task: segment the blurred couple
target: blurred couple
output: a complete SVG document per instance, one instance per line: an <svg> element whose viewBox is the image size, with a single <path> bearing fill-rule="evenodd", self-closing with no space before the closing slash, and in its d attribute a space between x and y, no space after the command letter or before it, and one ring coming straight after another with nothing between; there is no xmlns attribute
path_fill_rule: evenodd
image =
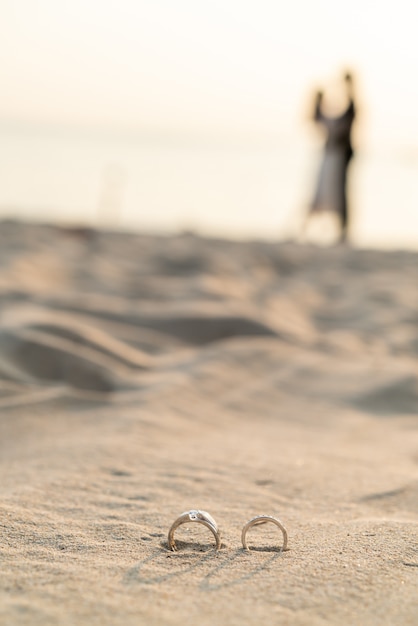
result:
<svg viewBox="0 0 418 626"><path fill-rule="evenodd" d="M337 116L330 116L324 109L324 91L317 91L315 95L313 115L313 120L322 130L325 136L323 152L315 191L306 218L303 230L305 230L308 222L312 216L325 211L334 213L338 218L340 230L339 237L340 242L347 242L349 223L349 209L347 201L347 173L353 156L352 137L352 128L356 113L354 97L354 82L351 73L344 73L343 80L347 101L345 110Z"/></svg>

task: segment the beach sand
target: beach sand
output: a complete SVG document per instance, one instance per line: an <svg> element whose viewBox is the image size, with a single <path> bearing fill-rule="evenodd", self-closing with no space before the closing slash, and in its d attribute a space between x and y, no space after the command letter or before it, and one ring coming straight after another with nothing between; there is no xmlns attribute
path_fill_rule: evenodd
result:
<svg viewBox="0 0 418 626"><path fill-rule="evenodd" d="M189 233L163 237L7 222L0 223L0 477L0 624L5 625L233 625L418 624L418 254L357 250L346 247L322 248L287 243L239 242L206 239ZM211 532L197 524L182 525L177 532L179 551L169 552L165 541L170 526L179 514L195 507L211 512L222 532L222 550L214 552ZM289 533L288 551L280 552L281 533L272 523L253 528L248 535L253 551L242 551L241 526L258 513L281 518Z"/></svg>

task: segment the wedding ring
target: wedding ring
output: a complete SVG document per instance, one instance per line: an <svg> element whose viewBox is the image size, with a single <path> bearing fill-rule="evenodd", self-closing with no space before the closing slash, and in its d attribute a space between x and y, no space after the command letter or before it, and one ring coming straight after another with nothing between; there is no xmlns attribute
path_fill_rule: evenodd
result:
<svg viewBox="0 0 418 626"><path fill-rule="evenodd" d="M216 550L219 550L221 546L221 542L220 535L217 524L210 514L201 510L191 510L182 514L175 520L170 529L168 535L168 548L174 551L176 550L176 545L174 539L174 532L180 525L191 522L200 523L210 529L214 536L216 541Z"/></svg>
<svg viewBox="0 0 418 626"><path fill-rule="evenodd" d="M246 536L249 529L253 526L263 523L267 522L271 522L278 526L282 532L283 536L283 545L281 551L285 551L287 547L288 537L286 529L281 521L272 516L264 515L260 515L253 518L246 523L243 528L242 533L242 542L244 549L249 550L246 540Z"/></svg>

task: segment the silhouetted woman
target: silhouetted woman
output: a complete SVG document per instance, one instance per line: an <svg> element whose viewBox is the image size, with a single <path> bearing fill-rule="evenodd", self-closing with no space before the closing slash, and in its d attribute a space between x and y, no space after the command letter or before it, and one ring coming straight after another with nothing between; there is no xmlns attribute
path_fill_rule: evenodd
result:
<svg viewBox="0 0 418 626"><path fill-rule="evenodd" d="M345 74L344 79L347 91L348 103L346 110L340 115L335 117L327 116L323 111L323 94L320 90L316 95L313 120L324 129L326 136L322 161L320 168L316 191L309 210L310 215L324 211L331 211L338 215L341 227L340 241L344 242L347 238L349 219L346 188L348 167L353 155L351 136L352 127L355 116L355 107L353 93L353 82L351 74Z"/></svg>

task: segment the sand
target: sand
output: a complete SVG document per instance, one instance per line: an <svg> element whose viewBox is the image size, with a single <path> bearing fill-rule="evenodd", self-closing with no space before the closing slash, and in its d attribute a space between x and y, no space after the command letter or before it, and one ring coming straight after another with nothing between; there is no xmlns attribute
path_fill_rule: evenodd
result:
<svg viewBox="0 0 418 626"><path fill-rule="evenodd" d="M0 624L5 625L233 625L418 624L418 254L357 250L346 247L322 248L285 243L213 241L188 233L164 237L5 222L0 223L0 479ZM177 529L179 550L172 554L165 545L168 528L180 513L195 507L211 512L222 532L222 549L216 554L210 531L196 524ZM280 532L272 525L257 526L249 533L250 552L243 551L240 537L243 524L257 513L278 516L289 531L287 551L279 551Z"/></svg>

